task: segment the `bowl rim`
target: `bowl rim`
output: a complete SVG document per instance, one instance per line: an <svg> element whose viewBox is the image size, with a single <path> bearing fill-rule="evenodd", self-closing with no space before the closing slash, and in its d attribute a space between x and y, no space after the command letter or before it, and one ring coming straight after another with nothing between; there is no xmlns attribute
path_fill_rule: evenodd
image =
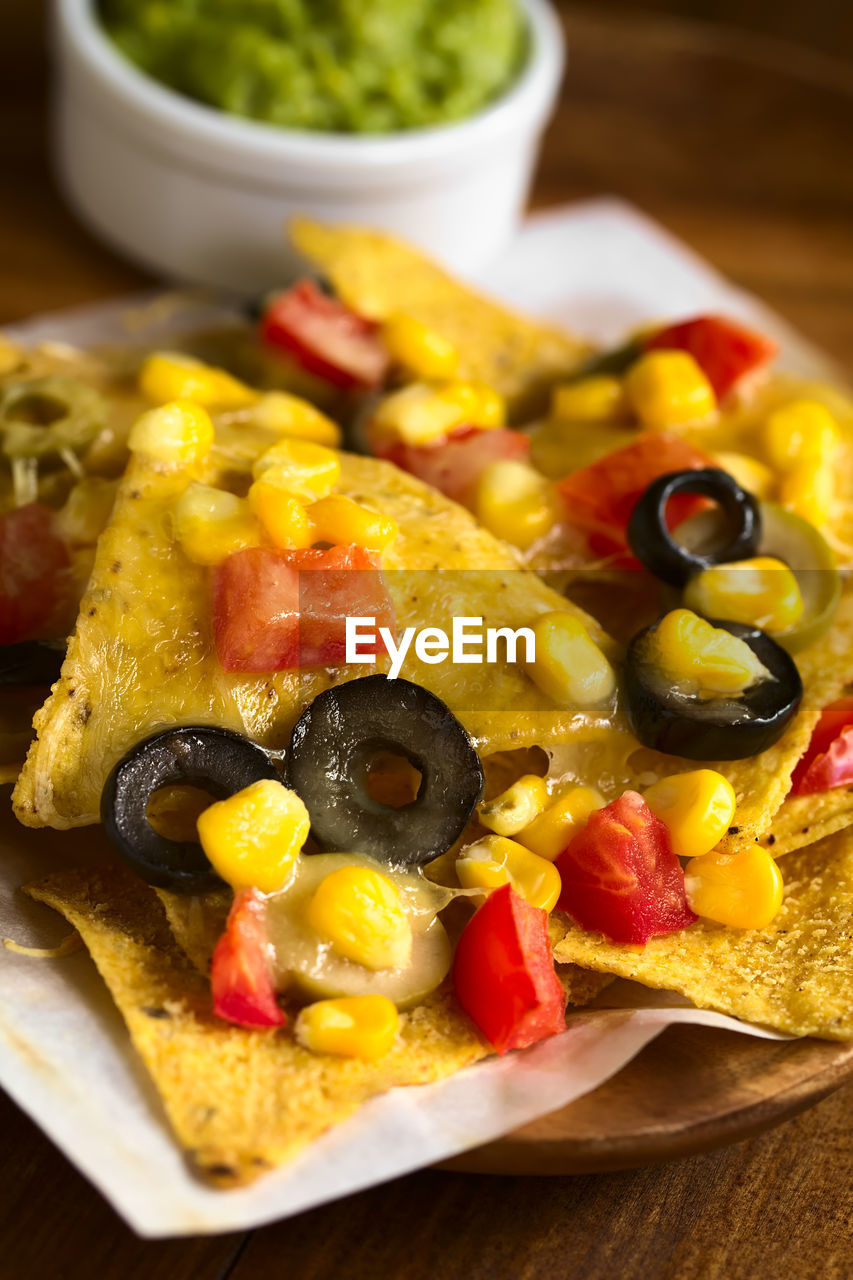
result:
<svg viewBox="0 0 853 1280"><path fill-rule="evenodd" d="M70 50L87 69L87 89L95 87L108 91L136 121L177 142L204 144L222 155L240 156L240 160L279 163L286 159L308 170L326 170L332 165L354 164L383 171L416 165L432 159L448 159L487 146L516 129L540 125L550 109L565 65L563 29L548 0L517 0L529 24L530 50L524 69L503 95L470 118L448 124L379 135L297 130L233 115L187 97L154 79L125 58L96 19L93 0L56 0L55 38L61 56Z"/></svg>

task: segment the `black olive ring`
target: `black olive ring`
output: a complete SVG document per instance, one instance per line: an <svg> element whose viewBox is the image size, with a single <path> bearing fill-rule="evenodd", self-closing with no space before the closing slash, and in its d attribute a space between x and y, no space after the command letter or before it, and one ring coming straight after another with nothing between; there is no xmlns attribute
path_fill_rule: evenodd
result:
<svg viewBox="0 0 853 1280"><path fill-rule="evenodd" d="M157 832L147 818L148 803L155 792L168 784L197 785L219 800L261 779L279 777L274 760L266 751L239 734L211 726L174 727L138 743L113 769L102 792L101 819L107 836L130 868L148 883L178 893L199 894L221 884L199 843L169 840Z"/></svg>
<svg viewBox="0 0 853 1280"><path fill-rule="evenodd" d="M660 477L649 485L636 505L628 523L627 538L634 555L660 580L682 588L691 576L713 565L749 558L755 554L761 538L761 517L758 501L726 472L715 467L670 473ZM725 526L722 543L710 552L702 554L690 551L674 539L666 524L666 508L669 500L682 492L710 498L719 505Z"/></svg>
<svg viewBox="0 0 853 1280"><path fill-rule="evenodd" d="M461 834L484 791L482 764L466 730L442 701L423 687L403 679L375 675L350 681L320 693L301 716L294 729L287 760L287 781L308 807L314 841L323 850L358 851L395 865L419 867L446 851ZM371 797L368 787L371 760L381 751L389 751L408 760L422 775L416 799L396 809Z"/></svg>
<svg viewBox="0 0 853 1280"><path fill-rule="evenodd" d="M631 641L626 657L623 686L627 716L632 732L644 746L689 759L702 761L733 760L756 756L777 742L798 709L804 692L801 677L791 655L762 630L725 620L711 620L711 624L745 641L773 678L758 682L738 696L703 700L685 695L653 667L646 655L650 648L647 640L659 624L644 629Z"/></svg>
<svg viewBox="0 0 853 1280"><path fill-rule="evenodd" d="M353 680L318 694L296 723L287 755L286 780L304 802L311 818L312 836L321 850L360 851L392 865L420 866L446 850L462 832L484 790L482 764L465 729L440 699L414 683L378 675ZM199 785L216 799L224 798L263 778L280 778L279 758L241 735L214 727L182 726L163 731L137 744L113 769L102 793L101 816L106 834L128 865L148 883L177 892L199 893L220 884L199 843L172 841L160 835L146 818L151 795L167 784ZM370 796L368 783L371 761L382 750L403 756L422 773L416 799L398 809Z"/></svg>

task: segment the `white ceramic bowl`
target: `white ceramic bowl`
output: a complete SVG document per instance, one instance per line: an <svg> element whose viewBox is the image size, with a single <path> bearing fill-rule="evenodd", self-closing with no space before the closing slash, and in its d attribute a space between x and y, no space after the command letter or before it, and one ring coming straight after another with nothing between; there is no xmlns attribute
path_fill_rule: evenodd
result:
<svg viewBox="0 0 853 1280"><path fill-rule="evenodd" d="M522 0L531 28L531 52L527 66L508 94L479 114L458 124L377 137L288 130L231 116L184 98L140 72L117 51L95 20L92 0L56 0L55 147L60 180L73 207L95 233L130 258L169 277L250 292L285 281L298 265L285 241L284 225L290 214L307 213L320 219L386 228L414 241L457 271L475 271L497 255L514 233L522 211L541 133L556 97L563 65L562 31L546 0Z"/></svg>

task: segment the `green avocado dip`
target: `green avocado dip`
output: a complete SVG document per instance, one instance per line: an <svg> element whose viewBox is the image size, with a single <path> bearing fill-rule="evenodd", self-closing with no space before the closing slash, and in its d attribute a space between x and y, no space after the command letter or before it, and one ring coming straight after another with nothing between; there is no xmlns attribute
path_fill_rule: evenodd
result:
<svg viewBox="0 0 853 1280"><path fill-rule="evenodd" d="M518 75L527 54L527 24L517 0L98 0L101 17L108 34L128 58L155 79L185 95L223 111L288 128L349 133L382 133L444 124L471 116L503 93Z"/></svg>

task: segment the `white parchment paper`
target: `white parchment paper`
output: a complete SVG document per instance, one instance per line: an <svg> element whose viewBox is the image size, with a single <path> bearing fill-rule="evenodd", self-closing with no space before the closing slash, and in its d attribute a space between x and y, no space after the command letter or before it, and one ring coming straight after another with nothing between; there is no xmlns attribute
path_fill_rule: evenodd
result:
<svg viewBox="0 0 853 1280"><path fill-rule="evenodd" d="M0 1083L141 1235L157 1237L249 1228L287 1216L473 1148L586 1094L614 1074L666 1026L687 1021L771 1039L787 1038L673 1000L665 994L642 994L646 1006L621 1016L599 1010L578 1011L563 1034L520 1054L488 1060L437 1084L396 1090L365 1105L356 1116L327 1134L290 1165L246 1189L213 1192L191 1176L169 1131L155 1090L131 1048L122 1021L86 953L45 962L0 951ZM734 288L655 224L619 201L595 201L533 218L508 255L480 277L482 285L514 305L561 321L594 340L613 341L636 324L709 310L724 311L771 332L782 341L786 365L808 376L833 376L833 365L757 301ZM5 819L0 827L0 933L31 945L54 945L68 929L51 911L24 900L16 890L27 880L69 862L67 833L27 833ZM122 319L135 300L126 300L40 317L14 330L23 339L87 343L119 338ZM209 323L217 317L208 305L193 314L182 313L179 324Z"/></svg>

